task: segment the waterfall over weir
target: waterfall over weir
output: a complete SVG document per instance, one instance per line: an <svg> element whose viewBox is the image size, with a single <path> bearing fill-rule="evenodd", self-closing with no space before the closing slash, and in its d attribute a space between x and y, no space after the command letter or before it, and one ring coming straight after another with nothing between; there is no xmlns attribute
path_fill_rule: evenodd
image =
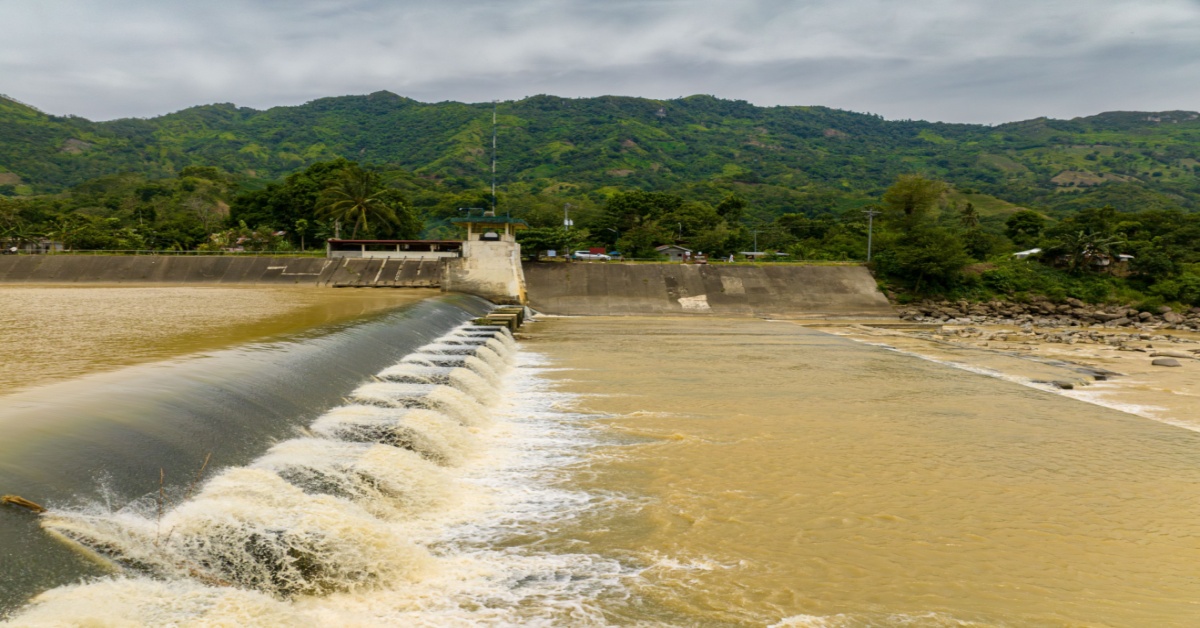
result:
<svg viewBox="0 0 1200 628"><path fill-rule="evenodd" d="M53 612L55 596L71 598L68 610L90 597L138 596L137 587L187 587L193 597L265 595L257 604L282 603L297 596L351 594L437 569L428 549L410 538L414 528L435 526L436 514L470 498L470 487L456 479L454 470L481 450L479 431L492 424L490 413L517 345L506 329L466 323L489 307L477 298L435 298L369 321L282 341L253 345L150 367L136 367L15 395L16 407L0 410L0 425L13 436L0 445L0 485L39 498L51 511L37 519L0 512L1 613L11 612L36 592L91 576L125 576L54 591L32 613ZM201 478L201 466L210 451L213 459Z"/></svg>

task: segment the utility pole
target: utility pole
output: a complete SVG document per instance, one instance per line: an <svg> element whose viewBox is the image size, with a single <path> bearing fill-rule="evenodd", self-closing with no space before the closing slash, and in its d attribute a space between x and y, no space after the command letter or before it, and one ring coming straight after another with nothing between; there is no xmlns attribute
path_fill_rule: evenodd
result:
<svg viewBox="0 0 1200 628"><path fill-rule="evenodd" d="M570 229L573 223L569 218L569 209L571 205L569 202L564 205L564 219L563 223L564 225L564 229Z"/></svg>
<svg viewBox="0 0 1200 628"><path fill-rule="evenodd" d="M496 205L496 180L497 132L497 113L498 101L493 100L493 123L492 170L492 183L491 187L492 197L492 214L495 215ZM508 209L506 205L506 216Z"/></svg>
<svg viewBox="0 0 1200 628"><path fill-rule="evenodd" d="M873 209L863 209L864 212L868 218L868 234L867 257L867 262L870 262L872 257L872 246L873 224L873 218L881 213L877 210Z"/></svg>

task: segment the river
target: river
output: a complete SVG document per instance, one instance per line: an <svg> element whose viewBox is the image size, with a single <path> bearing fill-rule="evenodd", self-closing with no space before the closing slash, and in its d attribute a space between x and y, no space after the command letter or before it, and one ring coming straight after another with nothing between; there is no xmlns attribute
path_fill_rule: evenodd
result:
<svg viewBox="0 0 1200 628"><path fill-rule="evenodd" d="M525 327L517 343L496 336L468 363L456 357L478 303L440 296L354 319L172 359L79 376L8 396L25 400L24 419L56 413L52 399L62 399L71 425L88 426L83 440L56 428L41 431L37 453L0 447L0 490L47 502L51 511L39 518L12 508L0 509L3 604L12 625L68 625L93 620L150 625L327 625L1076 626L1187 626L1200 614L1200 506L1192 496L1200 476L1200 433L783 322L697 318L543 318ZM216 390L243 405L250 425L190 409ZM73 395L125 409L121 416L92 416L65 402ZM42 454L48 451L109 461L56 468ZM346 429L387 424L394 447ZM420 373L450 377L446 386L404 384ZM166 460L146 450L164 442L173 453ZM214 449L220 460L198 472L205 453ZM12 548L17 537L34 543L34 553ZM130 387L152 379L154 395ZM172 473L160 489L158 467ZM179 444L179 433L204 442Z"/></svg>

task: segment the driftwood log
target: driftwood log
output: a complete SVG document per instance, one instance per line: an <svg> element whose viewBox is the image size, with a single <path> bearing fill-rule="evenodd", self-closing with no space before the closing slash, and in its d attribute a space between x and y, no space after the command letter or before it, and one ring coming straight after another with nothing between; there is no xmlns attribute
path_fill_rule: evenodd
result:
<svg viewBox="0 0 1200 628"><path fill-rule="evenodd" d="M38 504L18 496L12 495L4 495L0 497L0 504L11 505L21 507L29 510L37 514L45 513L47 509Z"/></svg>

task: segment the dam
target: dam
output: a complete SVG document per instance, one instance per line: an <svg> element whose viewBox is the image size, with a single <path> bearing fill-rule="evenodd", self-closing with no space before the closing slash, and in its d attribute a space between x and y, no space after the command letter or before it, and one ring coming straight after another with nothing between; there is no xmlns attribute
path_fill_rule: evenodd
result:
<svg viewBox="0 0 1200 628"><path fill-rule="evenodd" d="M486 280L469 279L462 271L450 271L445 259L266 257L236 257L41 255L0 257L0 284L88 285L93 284L300 286L339 288L436 288L473 294L498 302L524 301L541 313L565 315L671 315L895 318L895 313L865 267L854 265L792 265L748 264L699 266L673 263L523 263L518 274L508 269L510 252L499 255L499 271L486 271Z"/></svg>
<svg viewBox="0 0 1200 628"><path fill-rule="evenodd" d="M0 342L8 389L0 398L0 494L19 495L48 509L42 514L0 504L0 625L26 627L113 623L140 625L615 625L724 626L1189 625L1197 613L1200 511L1191 494L1200 477L1200 433L806 327L813 312L850 317L886 312L866 271L855 267L711 266L628 264L529 265L524 268L531 304L560 315L530 316L515 334L503 309L477 296L415 287L408 290L314 290L316 283L260 284L234 272L213 283L0 283ZM342 306L316 316L301 302Z"/></svg>

